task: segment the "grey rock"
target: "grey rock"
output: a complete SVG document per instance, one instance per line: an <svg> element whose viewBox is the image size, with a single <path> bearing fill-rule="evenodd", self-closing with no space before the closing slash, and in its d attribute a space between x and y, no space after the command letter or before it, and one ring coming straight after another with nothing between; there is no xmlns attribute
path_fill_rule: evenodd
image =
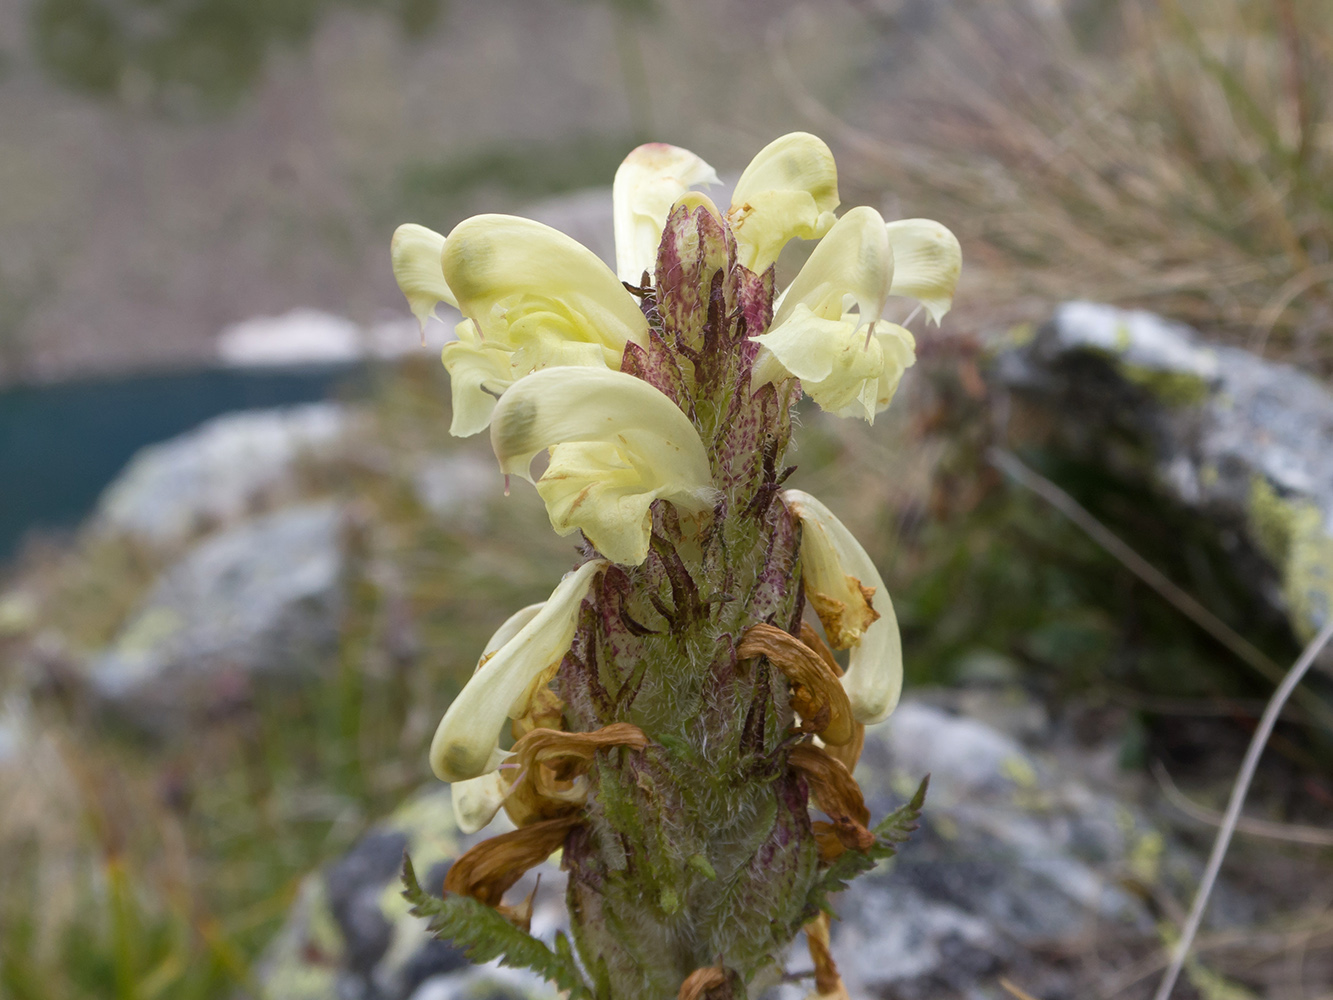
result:
<svg viewBox="0 0 1333 1000"><path fill-rule="evenodd" d="M29 741L31 725L26 700L14 693L0 699L0 769L21 763L25 747Z"/></svg>
<svg viewBox="0 0 1333 1000"><path fill-rule="evenodd" d="M100 530L127 534L156 546L173 546L205 528L232 522L248 514L259 501L289 495L293 472L302 456L325 457L336 451L356 423L356 412L339 403L318 403L284 408L238 412L216 417L188 433L141 450L103 494L93 520Z"/></svg>
<svg viewBox="0 0 1333 1000"><path fill-rule="evenodd" d="M337 643L344 567L341 512L336 502L324 501L289 508L234 526L200 542L164 573L111 647L88 666L88 679L95 695L122 716L154 733L166 734L181 728L198 713L212 711L248 691L256 680L296 679L310 674L333 653Z"/></svg>
<svg viewBox="0 0 1333 1000"><path fill-rule="evenodd" d="M474 967L453 944L427 935L424 921L411 915L400 893L399 873L404 850L410 855L423 886L434 891L441 885L451 860L479 840L511 828L501 818L484 833L465 838L457 832L448 788L441 786L424 792L375 829L326 870L307 879L286 924L259 965L263 1000L501 1000L555 1000L559 992L530 972L504 968L495 963ZM530 891L541 877L531 932L548 942L567 925L563 901L565 876L549 861L523 878L512 892L517 897Z"/></svg>
<svg viewBox="0 0 1333 1000"><path fill-rule="evenodd" d="M884 725L870 727L857 775L874 818L892 812L926 773L932 779L922 826L891 864L858 880L834 902L840 917L832 929L833 951L851 996L1003 996L997 976L1007 974L1045 998L1070 995L1062 972L1042 955L1077 951L1090 935L1152 940L1154 924L1143 902L1121 886L1145 848L1162 842L1152 826L1109 793L1096 791L1067 763L1042 760L1010 736L977 719L954 714L919 700L906 700Z"/></svg>
<svg viewBox="0 0 1333 1000"><path fill-rule="evenodd" d="M1209 344L1196 331L1148 313L1083 302L1065 303L1029 342L1000 351L995 370L1001 384L1057 414L1059 443L1081 456L1095 458L1120 475L1150 484L1184 507L1214 522L1222 546L1232 548L1239 575L1268 605L1286 617L1297 637L1308 640L1333 612L1333 395L1323 383L1288 365L1266 361L1242 349Z"/></svg>

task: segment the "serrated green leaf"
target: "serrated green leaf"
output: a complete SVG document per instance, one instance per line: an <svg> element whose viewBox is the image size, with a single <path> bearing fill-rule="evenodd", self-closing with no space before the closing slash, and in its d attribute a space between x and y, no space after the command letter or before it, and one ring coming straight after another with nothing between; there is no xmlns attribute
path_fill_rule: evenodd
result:
<svg viewBox="0 0 1333 1000"><path fill-rule="evenodd" d="M593 1000L593 995L579 970L568 940L563 933L557 935L554 952L539 940L512 924L495 910L470 897L453 894L441 898L428 893L420 886L409 857L405 854L401 878L404 885L403 896L412 904L411 913L428 921L428 931L435 937L449 940L463 951L471 961L479 964L498 958L502 965L530 969L569 993L570 1000Z"/></svg>
<svg viewBox="0 0 1333 1000"><path fill-rule="evenodd" d="M807 909L812 917L820 909L833 913L827 896L846 889L852 880L872 869L881 861L894 856L902 843L906 842L917 828L929 783L929 774L921 782L915 794L909 802L883 819L872 831L876 836L876 841L867 851L847 850L837 858L815 883L807 899Z"/></svg>

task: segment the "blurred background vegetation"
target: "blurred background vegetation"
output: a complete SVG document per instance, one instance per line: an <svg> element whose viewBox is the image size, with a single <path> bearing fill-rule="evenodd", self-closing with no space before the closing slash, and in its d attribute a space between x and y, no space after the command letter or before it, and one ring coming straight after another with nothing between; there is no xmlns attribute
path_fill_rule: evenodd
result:
<svg viewBox="0 0 1333 1000"><path fill-rule="evenodd" d="M312 305L366 324L404 312L386 260L392 226L409 219L446 231L464 216L607 184L624 152L646 137L687 145L732 174L769 138L796 127L823 135L838 156L844 202L943 221L962 239L966 268L954 315L921 343L922 362L888 419L870 428L803 413L794 486L815 484L886 568L909 654L909 686L1015 683L1046 703L1080 707L1088 726L1109 732L1129 770L1156 755L1215 777L1227 776L1268 685L1037 500L1005 489L981 457L994 437L981 333L1041 319L1067 297L1144 306L1327 377L1333 359L1333 6L1321 0L952 0L861 0L813 5L787 0L27 0L0 10L0 380L18 384L209 365L219 329L250 316ZM127 541L75 534L31 541L6 572L37 609L0 623L0 692L32 686L41 726L32 767L0 788L0 997L220 999L254 987L255 963L289 908L301 879L430 780L423 753L438 716L491 630L513 608L542 597L572 556L528 490L460 525L430 515L407 485L411 455L485 449L448 438L447 380L435 362L414 361L372 370L356 392L374 419L373 448L303 472L303 491L341 497L356 514L340 650L318 686L238 702L194 738L169 750L108 727L65 676L80 655L109 643L163 566L165 556ZM1281 625L1255 616L1208 532L1096 471L1049 460L1044 467L1185 587L1279 663L1296 651ZM1296 810L1333 806L1328 734L1298 718L1273 745L1302 788Z"/></svg>

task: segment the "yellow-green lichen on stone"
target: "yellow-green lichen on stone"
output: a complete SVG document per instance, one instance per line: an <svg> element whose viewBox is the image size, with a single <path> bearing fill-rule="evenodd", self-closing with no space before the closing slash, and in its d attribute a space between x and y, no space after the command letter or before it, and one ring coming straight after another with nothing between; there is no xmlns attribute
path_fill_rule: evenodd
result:
<svg viewBox="0 0 1333 1000"><path fill-rule="evenodd" d="M276 943L269 956L263 979L263 1000L327 1000L336 994L337 973L345 947L342 934L331 911L323 879L315 874L307 878L300 889L289 929Z"/></svg>
<svg viewBox="0 0 1333 1000"><path fill-rule="evenodd" d="M1209 382L1193 372L1168 370L1116 360L1116 368L1127 381L1146 390L1166 405L1176 407L1198 405L1207 399L1211 390Z"/></svg>
<svg viewBox="0 0 1333 1000"><path fill-rule="evenodd" d="M1325 529L1322 513L1316 505L1306 500L1289 500L1281 497L1266 479L1254 477L1249 498L1249 524L1251 533L1261 549L1279 569L1283 596L1287 605L1289 618L1298 636L1307 640L1314 635L1333 609L1333 539Z"/></svg>

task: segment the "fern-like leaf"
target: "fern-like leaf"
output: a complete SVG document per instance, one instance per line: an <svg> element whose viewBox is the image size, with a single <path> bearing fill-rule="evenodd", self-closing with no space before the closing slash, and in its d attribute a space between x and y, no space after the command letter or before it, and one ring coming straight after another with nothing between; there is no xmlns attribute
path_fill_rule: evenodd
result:
<svg viewBox="0 0 1333 1000"><path fill-rule="evenodd" d="M902 843L906 842L917 828L929 783L929 774L921 782L915 794L909 802L883 819L872 831L876 836L876 842L866 851L847 850L838 857L813 886L807 901L807 910L811 919L820 909L833 914L828 896L846 889L852 880L872 869L881 861L894 856Z"/></svg>
<svg viewBox="0 0 1333 1000"><path fill-rule="evenodd" d="M479 964L498 958L502 965L532 970L568 993L570 1000L593 1000L593 995L577 966L569 940L562 932L557 934L555 950L511 923L492 908L468 896L449 894L442 898L430 894L421 887L409 857L405 854L401 877L404 887L403 896L412 904L411 913L428 921L428 930L434 937L450 940L474 962Z"/></svg>

